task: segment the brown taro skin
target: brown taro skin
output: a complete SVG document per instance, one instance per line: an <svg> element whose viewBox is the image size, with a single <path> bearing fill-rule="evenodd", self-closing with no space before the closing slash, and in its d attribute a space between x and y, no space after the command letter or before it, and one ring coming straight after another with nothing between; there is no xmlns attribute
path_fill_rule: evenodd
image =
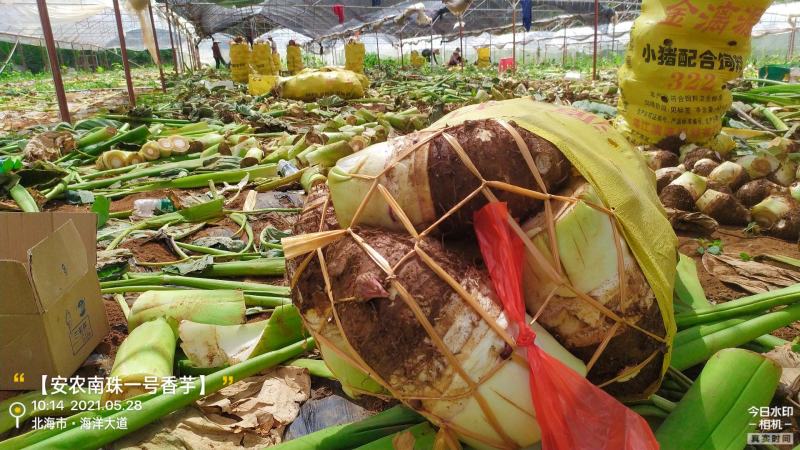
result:
<svg viewBox="0 0 800 450"><path fill-rule="evenodd" d="M742 205L734 196L725 192L721 192L702 212L718 221L719 223L727 225L747 226L750 222L751 218L749 210Z"/></svg>
<svg viewBox="0 0 800 450"><path fill-rule="evenodd" d="M306 200L305 206L293 228L293 235L297 236L322 231L336 230L340 228L330 199L328 187L323 182L314 185ZM317 258L310 258L310 261L300 274L296 286L303 286L303 289L292 289L291 295L294 303L302 313L312 308L324 308L329 301L325 292L322 271ZM287 277L290 283L300 269L300 265L305 261L306 255L286 259ZM325 220L323 224L323 212Z"/></svg>
<svg viewBox="0 0 800 450"><path fill-rule="evenodd" d="M687 170L693 170L696 162L697 162L703 159L710 159L716 162L719 162L720 158L715 152L707 148L701 148L697 148L686 153L683 160L683 163Z"/></svg>
<svg viewBox="0 0 800 450"><path fill-rule="evenodd" d="M762 178L748 182L738 189L736 196L739 201L746 207L751 208L773 194L778 194L786 191L785 188L772 182Z"/></svg>
<svg viewBox="0 0 800 450"><path fill-rule="evenodd" d="M663 188L659 197L664 207L671 208L683 211L694 211L695 207L695 201L690 192L685 187L678 184L670 184Z"/></svg>
<svg viewBox="0 0 800 450"><path fill-rule="evenodd" d="M334 306L341 325L341 330L359 357L385 380L393 380L392 384L403 386L401 390L435 396L435 383L444 383L453 376L451 365L435 345L413 312L396 292L387 276L350 234L322 248L335 307L326 293L323 274L317 257L312 258L300 274L296 275L307 255L287 259L287 275L291 278L298 276L298 281L292 291L293 302L306 318L312 316L328 318L316 331L335 342L340 332L333 315ZM403 258L414 248L415 242L409 234L368 227L359 227L352 230L388 261L395 269L396 280L409 292L439 336L444 336L457 323L469 323L487 333L485 322L453 289L418 256ZM459 252L447 250L439 239L425 238L417 243L442 268L470 292L491 300L487 310L490 317L497 317L500 312L487 276ZM339 228L330 206L325 215L328 220L320 227L328 187L321 185L312 191L293 231L298 234ZM502 346L491 350L494 359L501 360Z"/></svg>
<svg viewBox="0 0 800 450"><path fill-rule="evenodd" d="M800 238L800 208L794 208L781 220L768 230L768 234L792 242L797 242Z"/></svg>
<svg viewBox="0 0 800 450"><path fill-rule="evenodd" d="M718 162L708 158L704 158L699 160L693 165L692 172L703 177L707 177L715 168L719 166Z"/></svg>
<svg viewBox="0 0 800 450"><path fill-rule="evenodd" d="M510 133L494 120L467 121L447 130L459 143L485 180L498 181L541 192L516 142ZM440 135L433 139L429 148L427 170L436 214L439 218L460 202L480 186L480 182L464 163L444 136ZM534 162L543 179L547 192L554 193L564 186L571 174L571 164L553 144L511 122L511 126L520 134L530 150ZM479 195L462 207L439 227L441 232L457 236L472 236L472 215L487 203L484 195ZM543 209L543 202L516 194L511 194L499 189L492 189L499 200L508 203L510 213L518 220L522 221Z"/></svg>
<svg viewBox="0 0 800 450"><path fill-rule="evenodd" d="M657 192L660 194L666 186L679 177L683 173L677 169L675 170L659 170L656 172L657 188Z"/></svg>

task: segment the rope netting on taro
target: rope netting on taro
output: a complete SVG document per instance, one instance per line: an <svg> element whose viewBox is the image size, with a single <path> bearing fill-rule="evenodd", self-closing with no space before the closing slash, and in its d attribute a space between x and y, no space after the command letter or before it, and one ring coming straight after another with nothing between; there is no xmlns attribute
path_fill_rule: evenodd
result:
<svg viewBox="0 0 800 450"><path fill-rule="evenodd" d="M667 333L656 298L623 237L615 212L608 208L553 144L512 122L496 118L465 123L400 139L400 149L379 170L364 160L348 173L366 191L354 211L334 210L328 186L316 185L296 226L296 236L283 241L295 303L301 311L307 328L319 343L324 358L334 372L358 369L360 378L336 373L350 392L377 394L371 378L389 395L416 409L441 428L443 439L455 446L456 438L495 448L518 448L539 440L531 396L515 394L528 378L528 364L513 336L518 332L504 314L473 245L451 237L471 233L471 215L488 202L508 202L510 211L521 221L510 218L509 224L525 245L524 282L530 323L537 331L536 344L553 353L567 353L540 326L552 333L579 360L561 359L618 398L645 398L659 382L668 346ZM446 204L409 206L402 198L404 177L449 156L460 163L458 174L447 173L466 195L450 195ZM590 218L579 232L585 240L612 240L600 260L589 257L583 264L607 264L611 267L590 267L601 272L615 272L617 276L593 286L565 262L565 239L582 239L567 232L559 233L560 224L584 220ZM516 174L508 178L481 154L480 143L470 139L477 131L497 146L513 149L514 157L500 164L514 166ZM387 220L398 225L392 230L363 219L379 209ZM461 413L474 403L479 415ZM336 218L351 213L348 223ZM512 416L501 414L509 409L518 412Z"/></svg>

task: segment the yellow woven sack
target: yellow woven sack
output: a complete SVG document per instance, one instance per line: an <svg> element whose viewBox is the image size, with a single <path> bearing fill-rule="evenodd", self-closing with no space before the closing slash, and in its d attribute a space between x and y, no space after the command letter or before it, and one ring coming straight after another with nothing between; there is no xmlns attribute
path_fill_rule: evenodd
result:
<svg viewBox="0 0 800 450"><path fill-rule="evenodd" d="M249 61L250 53L250 47L246 42L240 43L230 42L230 57L231 63L241 64L242 63L246 63Z"/></svg>
<svg viewBox="0 0 800 450"><path fill-rule="evenodd" d="M352 42L345 45L345 69L359 73L363 73L364 69L364 65L365 47L363 43L359 42Z"/></svg>
<svg viewBox="0 0 800 450"><path fill-rule="evenodd" d="M772 0L643 0L641 14L634 23L624 65L619 72L619 84L621 91L619 107L621 123L634 143L655 143L664 138L684 133L690 142L702 143L717 135L721 128L721 118L731 105L731 93L723 87L729 81L741 76L746 59L750 53L751 31Z"/></svg>
<svg viewBox="0 0 800 450"><path fill-rule="evenodd" d="M287 50L287 67L290 73L294 75L302 71L304 67L302 59L301 49L297 46L288 46L286 52Z"/></svg>
<svg viewBox="0 0 800 450"><path fill-rule="evenodd" d="M418 51L412 49L411 54L411 65L414 67L421 67L424 63L424 58L421 57Z"/></svg>
<svg viewBox="0 0 800 450"><path fill-rule="evenodd" d="M477 48L478 59L477 62L477 67L482 68L486 68L491 66L490 55L490 48L488 47Z"/></svg>
<svg viewBox="0 0 800 450"><path fill-rule="evenodd" d="M256 73L262 75L277 75L273 67L273 62L271 52L271 47L268 43L258 42L253 45L253 49L251 55L251 64Z"/></svg>
<svg viewBox="0 0 800 450"><path fill-rule="evenodd" d="M249 74L248 91L250 95L262 95L268 93L274 88L278 81L278 77L273 75L267 75Z"/></svg>
<svg viewBox="0 0 800 450"><path fill-rule="evenodd" d="M279 95L284 98L299 100L312 101L319 98L334 95L347 99L364 97L365 88L363 82L364 76L348 70L324 68L317 70L307 69L301 73L293 76L281 79L279 86Z"/></svg>
<svg viewBox="0 0 800 450"><path fill-rule="evenodd" d="M230 47L230 65L231 79L236 82L243 83L247 83L250 70L250 65L249 67L251 52L249 44L245 43L239 43L231 42Z"/></svg>

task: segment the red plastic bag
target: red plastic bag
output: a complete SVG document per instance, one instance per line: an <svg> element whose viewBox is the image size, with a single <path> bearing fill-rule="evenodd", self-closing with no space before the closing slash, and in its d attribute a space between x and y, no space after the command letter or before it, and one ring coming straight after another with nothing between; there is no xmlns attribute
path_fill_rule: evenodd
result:
<svg viewBox="0 0 800 450"><path fill-rule="evenodd" d="M658 449L659 445L644 419L534 344L535 334L526 321L524 303L521 288L524 245L508 223L510 217L505 203L494 202L487 205L475 213L474 224L482 255L494 286L510 322L517 324L519 331L516 341L518 345L526 347L530 370L529 379L533 403L542 433L543 450L627 449L632 450Z"/></svg>

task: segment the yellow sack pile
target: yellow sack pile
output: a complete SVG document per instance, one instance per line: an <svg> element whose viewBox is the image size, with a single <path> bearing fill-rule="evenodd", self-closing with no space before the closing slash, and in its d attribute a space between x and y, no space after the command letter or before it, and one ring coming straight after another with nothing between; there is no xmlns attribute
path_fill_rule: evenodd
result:
<svg viewBox="0 0 800 450"><path fill-rule="evenodd" d="M256 73L260 75L277 75L276 71L273 65L272 52L270 44L267 42L257 42L254 43L251 55L251 65Z"/></svg>
<svg viewBox="0 0 800 450"><path fill-rule="evenodd" d="M293 46L289 45L291 46L287 46L287 67L289 72L293 75L297 74L303 70L304 66L302 58L301 50L299 46Z"/></svg>
<svg viewBox="0 0 800 450"><path fill-rule="evenodd" d="M299 74L281 79L279 86L279 95L284 98L299 100L310 101L327 96L336 95L344 99L361 98L369 86L369 82L366 76L345 69L329 67L318 69L306 69Z"/></svg>
<svg viewBox="0 0 800 450"><path fill-rule="evenodd" d="M415 50L412 50L411 55L411 65L414 67L418 68L423 66L425 62L424 58L420 56L419 52Z"/></svg>
<svg viewBox="0 0 800 450"><path fill-rule="evenodd" d="M363 43L359 42L350 42L345 45L345 69L360 73L364 73L364 67L365 47Z"/></svg>
<svg viewBox="0 0 800 450"><path fill-rule="evenodd" d="M624 66L619 70L619 84L621 91L619 109L622 129L629 128L628 137L636 143L655 143L666 137L684 133L689 142L703 143L720 133L722 115L729 109L732 100L730 92L722 87L729 81L741 77L745 61L750 52L752 29L772 0L731 0L724 2L717 0L643 0L641 14L634 23Z"/></svg>
<svg viewBox="0 0 800 450"><path fill-rule="evenodd" d="M272 53L272 59L273 67L276 73L276 75L280 74L281 68L281 64L282 64L280 55L277 51Z"/></svg>
<svg viewBox="0 0 800 450"><path fill-rule="evenodd" d="M476 65L480 68L487 68L491 66L490 53L490 48L488 47L477 48L477 53L478 57Z"/></svg>
<svg viewBox="0 0 800 450"><path fill-rule="evenodd" d="M231 79L236 82L243 83L247 83L250 70L249 66L250 58L250 49L249 44L245 42L242 43L230 42L230 65Z"/></svg>

